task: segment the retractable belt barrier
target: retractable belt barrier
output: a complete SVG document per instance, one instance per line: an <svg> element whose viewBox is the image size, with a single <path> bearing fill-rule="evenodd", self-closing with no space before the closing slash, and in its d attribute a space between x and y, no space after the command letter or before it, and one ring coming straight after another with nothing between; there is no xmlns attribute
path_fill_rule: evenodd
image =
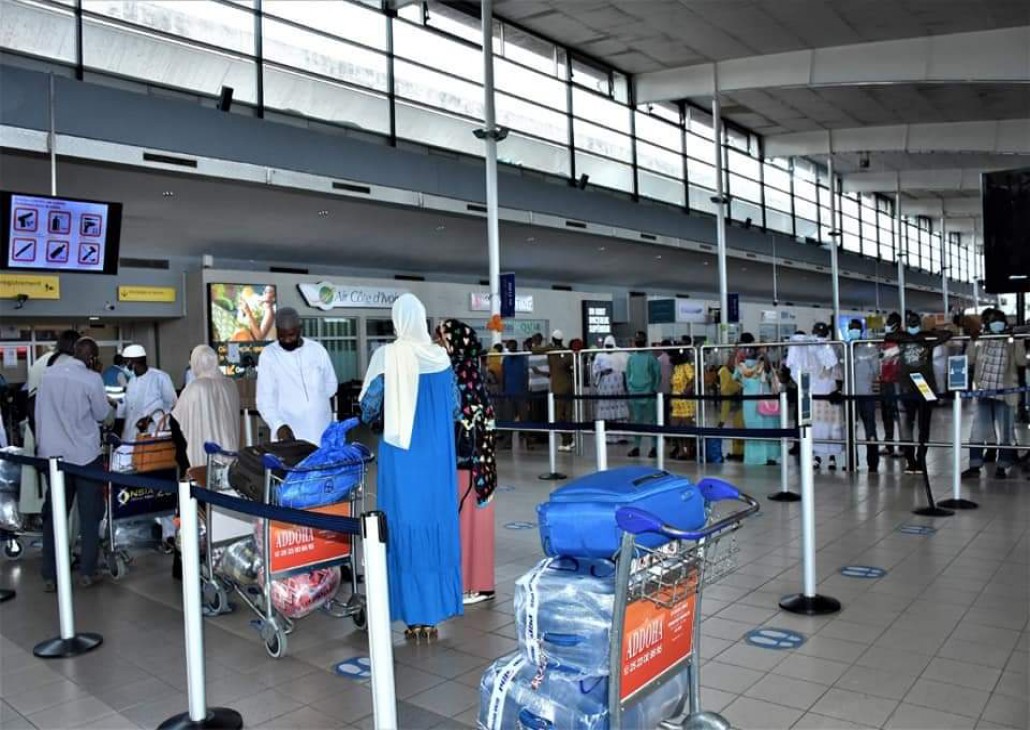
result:
<svg viewBox="0 0 1030 730"><path fill-rule="evenodd" d="M160 727L164 730L187 728L241 728L242 720L238 712L227 708L210 708L206 706L202 616L201 612L198 501L262 519L269 519L342 534L361 535L364 540L369 646L371 662L374 719L376 730L395 730L397 725L386 557L387 524L383 512L367 512L359 518L335 516L263 504L206 489L188 481L178 482L70 464L56 458L44 459L0 451L0 459L49 471L60 626L60 636L37 645L33 651L38 658L66 658L78 656L101 645L104 637L91 633L76 633L72 600L65 480L65 474L92 482L177 494L182 534L183 596L189 701L189 712L169 718Z"/></svg>

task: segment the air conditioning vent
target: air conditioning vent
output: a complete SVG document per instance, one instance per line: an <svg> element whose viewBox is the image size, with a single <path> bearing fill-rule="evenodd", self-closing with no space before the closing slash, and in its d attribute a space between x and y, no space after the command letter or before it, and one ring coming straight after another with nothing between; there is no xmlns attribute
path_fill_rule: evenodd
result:
<svg viewBox="0 0 1030 730"><path fill-rule="evenodd" d="M269 271L273 273L280 273L291 274L306 275L310 273L308 269L288 267L270 266Z"/></svg>
<svg viewBox="0 0 1030 730"><path fill-rule="evenodd" d="M555 291L567 291L571 292L573 289L571 285L564 285L556 284L551 286L551 289Z"/></svg>
<svg viewBox="0 0 1030 730"><path fill-rule="evenodd" d="M149 269L168 270L170 267L169 260L135 258L119 258L119 266L123 268Z"/></svg>
<svg viewBox="0 0 1030 730"><path fill-rule="evenodd" d="M483 205L475 204L467 204L466 209L471 212L483 213L487 213L487 207Z"/></svg>
<svg viewBox="0 0 1030 730"><path fill-rule="evenodd" d="M403 274L395 274L393 278L398 281L425 282L425 276Z"/></svg>
<svg viewBox="0 0 1030 730"><path fill-rule="evenodd" d="M752 253L746 253L746 257L750 259L757 259L757 255Z"/></svg>
<svg viewBox="0 0 1030 730"><path fill-rule="evenodd" d="M357 184L334 181L332 184L332 189L367 195L371 194L371 187Z"/></svg>
<svg viewBox="0 0 1030 730"><path fill-rule="evenodd" d="M711 251L715 250L713 246L705 244L701 244L700 247L703 250L707 251Z"/></svg>
<svg viewBox="0 0 1030 730"><path fill-rule="evenodd" d="M644 233L640 233L639 236L642 240L651 241L656 241L658 240L656 235Z"/></svg>
<svg viewBox="0 0 1030 730"><path fill-rule="evenodd" d="M196 159L172 156L168 155L144 152L142 155L144 161L178 166L192 168L197 168L198 164Z"/></svg>
<svg viewBox="0 0 1030 730"><path fill-rule="evenodd" d="M587 224L581 222L575 221L565 220L565 226L570 228L581 229L587 229Z"/></svg>

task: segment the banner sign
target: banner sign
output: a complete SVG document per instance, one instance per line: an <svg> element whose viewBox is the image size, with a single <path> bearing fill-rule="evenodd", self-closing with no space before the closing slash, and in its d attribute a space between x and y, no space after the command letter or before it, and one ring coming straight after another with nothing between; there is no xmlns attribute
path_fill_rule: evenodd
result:
<svg viewBox="0 0 1030 730"><path fill-rule="evenodd" d="M948 356L948 390L953 391L963 391L968 390L968 359L966 355Z"/></svg>
<svg viewBox="0 0 1030 730"><path fill-rule="evenodd" d="M175 303L177 297L177 287L153 286L129 285L127 286L118 286L118 301L123 302Z"/></svg>
<svg viewBox="0 0 1030 730"><path fill-rule="evenodd" d="M582 330L587 347L593 347L601 340L612 334L613 322L613 305L612 301L594 300L585 300L581 302L582 316Z"/></svg>
<svg viewBox="0 0 1030 730"><path fill-rule="evenodd" d="M177 504L177 496L171 493L159 492L142 488L111 485L116 491L112 501L113 518L117 519L147 515L174 512Z"/></svg>
<svg viewBox="0 0 1030 730"><path fill-rule="evenodd" d="M676 301L673 299L657 299L647 301L647 320L648 324L664 324L676 322Z"/></svg>
<svg viewBox="0 0 1030 730"><path fill-rule="evenodd" d="M345 558L351 554L351 536L325 530L318 530L294 524L272 521L270 525L270 568L273 573L295 570L319 563ZM342 502L308 510L312 512L343 517L350 516L350 502Z"/></svg>
<svg viewBox="0 0 1030 730"><path fill-rule="evenodd" d="M406 290L375 287L347 286L324 281L316 283L304 283L297 285L300 293L309 306L325 311L339 308L390 309L393 304Z"/></svg>
<svg viewBox="0 0 1030 730"><path fill-rule="evenodd" d="M31 300L60 300L60 280L58 276L52 275L37 275L1 273L0 278L0 299L16 299L20 296L26 296Z"/></svg>
<svg viewBox="0 0 1030 730"><path fill-rule="evenodd" d="M516 312L516 296L515 273L504 273L500 275L500 293L501 297L500 310L500 317L505 318L515 317Z"/></svg>
<svg viewBox="0 0 1030 730"><path fill-rule="evenodd" d="M740 319L740 307L739 294L735 293L727 293L727 310L728 308L727 319L727 323L739 323Z"/></svg>
<svg viewBox="0 0 1030 730"><path fill-rule="evenodd" d="M470 292L469 299L469 307L471 312L491 312L490 292ZM534 297L531 295L514 295L514 311L517 313L532 313L534 310ZM504 275L502 275L502 308L503 306L503 279Z"/></svg>
<svg viewBox="0 0 1030 730"><path fill-rule="evenodd" d="M682 298L676 298L676 306L675 321L678 323L693 323L702 324L707 323L708 317L706 307L703 303L695 302L691 300Z"/></svg>

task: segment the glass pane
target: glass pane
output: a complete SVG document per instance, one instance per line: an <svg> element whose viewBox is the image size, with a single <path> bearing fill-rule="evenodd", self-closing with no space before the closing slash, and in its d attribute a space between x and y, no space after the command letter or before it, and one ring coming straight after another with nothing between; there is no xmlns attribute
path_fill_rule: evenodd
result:
<svg viewBox="0 0 1030 730"><path fill-rule="evenodd" d="M574 119L574 139L576 148L600 154L627 162L632 162L631 137L578 119Z"/></svg>
<svg viewBox="0 0 1030 730"><path fill-rule="evenodd" d="M678 126L640 112L635 113L636 136L640 139L663 147L677 153L682 152L683 134Z"/></svg>
<svg viewBox="0 0 1030 730"><path fill-rule="evenodd" d="M670 151L663 147L659 147L637 140L637 161L639 167L660 172L667 176L679 179L683 178L683 159L678 153Z"/></svg>
<svg viewBox="0 0 1030 730"><path fill-rule="evenodd" d="M687 164L687 176L691 186L697 185L706 188L714 190L716 186L716 174L715 167L688 157Z"/></svg>
<svg viewBox="0 0 1030 730"><path fill-rule="evenodd" d="M630 131L630 109L623 105L582 89L573 88L573 114L580 119L587 119L628 135Z"/></svg>
<svg viewBox="0 0 1030 730"><path fill-rule="evenodd" d="M798 237L816 239L818 230L817 222L805 218L797 217L796 220L796 234Z"/></svg>
<svg viewBox="0 0 1030 730"><path fill-rule="evenodd" d="M11 50L72 63L76 62L76 40L75 17L72 11L14 0L0 0L0 48Z"/></svg>
<svg viewBox="0 0 1030 730"><path fill-rule="evenodd" d="M266 59L290 67L313 72L332 79L336 79L367 88L387 91L387 63L385 55L301 29L279 21L264 18L263 54Z"/></svg>
<svg viewBox="0 0 1030 730"><path fill-rule="evenodd" d="M362 129L385 134L389 134L389 107L387 98L373 92L364 91L309 76L302 73L266 65L264 73L264 85L265 103L267 107L312 118L353 126Z"/></svg>
<svg viewBox="0 0 1030 730"><path fill-rule="evenodd" d="M474 136L473 131L481 126L479 122L456 118L448 114L418 107L398 100L396 106L397 136L442 148L477 156L483 156L483 143Z"/></svg>
<svg viewBox="0 0 1030 730"><path fill-rule="evenodd" d="M383 50L386 50L386 19L381 13L344 1L325 2L321 0L262 0L262 10L265 15L273 15L296 22L302 25Z"/></svg>
<svg viewBox="0 0 1030 730"><path fill-rule="evenodd" d="M670 203L679 206L683 206L685 202L685 188L682 181L659 175L641 169L638 173L639 194L645 197Z"/></svg>
<svg viewBox="0 0 1030 730"><path fill-rule="evenodd" d="M141 27L231 50L243 54L254 55L255 51L253 14L245 9L236 8L210 0L194 0L187 2L175 0L82 0L83 10L123 21Z"/></svg>
<svg viewBox="0 0 1030 730"><path fill-rule="evenodd" d="M571 160L567 146L555 144L531 138L512 132L498 147L498 161L513 165L547 172L567 177L571 175Z"/></svg>
<svg viewBox="0 0 1030 730"><path fill-rule="evenodd" d="M427 24L451 35L479 44L482 39L482 27L479 19L461 11L449 7L441 2L429 0Z"/></svg>
<svg viewBox="0 0 1030 730"><path fill-rule="evenodd" d="M356 380L360 377L358 365L357 340L325 339L321 342L327 351L332 362L338 381L342 383L352 380Z"/></svg>
<svg viewBox="0 0 1030 730"><path fill-rule="evenodd" d="M509 25L505 25L503 34L504 42L502 53L503 57L533 68L546 74L553 76L557 73L554 44L524 32ZM496 63L495 68L495 74L499 73L500 63Z"/></svg>
<svg viewBox="0 0 1030 730"><path fill-rule="evenodd" d="M766 211L766 227L771 230L778 231L789 235L793 235L793 226L790 214L767 208Z"/></svg>
<svg viewBox="0 0 1030 730"><path fill-rule="evenodd" d="M350 338L355 338L357 335L357 322L356 318L328 318L323 320L323 337Z"/></svg>
<svg viewBox="0 0 1030 730"><path fill-rule="evenodd" d="M791 197L789 193L773 188L766 187L765 191L766 207L774 208L789 215L791 210Z"/></svg>
<svg viewBox="0 0 1030 730"><path fill-rule="evenodd" d="M587 174L590 178L590 183L629 192L633 190L633 172L631 166L600 158L577 151L575 155L577 175Z"/></svg>
<svg viewBox="0 0 1030 730"><path fill-rule="evenodd" d="M540 137L568 145L568 123L565 115L501 93L495 93L496 118L499 124L510 129L516 129Z"/></svg>
<svg viewBox="0 0 1030 730"><path fill-rule="evenodd" d="M760 177L760 161L732 149L727 151L727 157L728 169L732 172L757 181Z"/></svg>
<svg viewBox="0 0 1030 730"><path fill-rule="evenodd" d="M479 120L483 119L483 92L479 86L398 59L395 63L395 88L398 96L423 103L429 106L445 109Z"/></svg>
<svg viewBox="0 0 1030 730"><path fill-rule="evenodd" d="M712 202L711 198L715 197L715 191L711 189L695 186L692 182L689 186L689 206L691 210L701 211L713 214L717 214L717 205Z"/></svg>
<svg viewBox="0 0 1030 730"><path fill-rule="evenodd" d="M611 90L609 75L607 72L592 65L588 64L577 58L572 58L572 72L571 76L573 83L580 85L599 93L608 96Z"/></svg>
<svg viewBox="0 0 1030 730"><path fill-rule="evenodd" d="M495 58L495 90L509 92L525 99L529 99L562 112L567 111L567 97L565 83L551 76L542 75L500 58Z"/></svg>
<svg viewBox="0 0 1030 730"><path fill-rule="evenodd" d="M868 256L874 257L878 256L877 235L878 229L875 225L864 218L861 226L862 234L862 253ZM863 214L874 215L869 211L863 210Z"/></svg>
<svg viewBox="0 0 1030 730"><path fill-rule="evenodd" d="M729 191L732 197L737 198L742 198L761 205L762 195L761 185L756 181L732 174L729 177Z"/></svg>
<svg viewBox="0 0 1030 730"><path fill-rule="evenodd" d="M84 64L90 68L211 95L217 94L223 85L234 88L234 99L246 103L256 103L256 64L253 60L191 46L185 43L149 35L143 31L89 18L83 18L83 40Z"/></svg>
<svg viewBox="0 0 1030 730"><path fill-rule="evenodd" d="M732 199L730 209L730 215L732 219L743 222L750 218L754 225L759 226L763 226L762 211L760 206L738 199Z"/></svg>
<svg viewBox="0 0 1030 730"><path fill-rule="evenodd" d="M712 165L716 163L715 149L713 141L688 133L686 135L686 154L691 157L705 162Z"/></svg>
<svg viewBox="0 0 1030 730"><path fill-rule="evenodd" d="M479 50L405 22L394 22L394 49L397 56L417 61L429 67L439 69L456 75L473 83L482 84L482 58Z"/></svg>
<svg viewBox="0 0 1030 730"><path fill-rule="evenodd" d="M710 141L714 138L713 122L710 114L695 108L691 107L687 109L687 126L689 131Z"/></svg>
<svg viewBox="0 0 1030 730"><path fill-rule="evenodd" d="M309 337L317 339L320 335L319 328L320 320L316 317L307 317L305 318L301 318L301 330L302 336Z"/></svg>
<svg viewBox="0 0 1030 730"><path fill-rule="evenodd" d="M773 164L766 163L764 166L764 184L769 187L775 188L790 193L791 175L789 171Z"/></svg>

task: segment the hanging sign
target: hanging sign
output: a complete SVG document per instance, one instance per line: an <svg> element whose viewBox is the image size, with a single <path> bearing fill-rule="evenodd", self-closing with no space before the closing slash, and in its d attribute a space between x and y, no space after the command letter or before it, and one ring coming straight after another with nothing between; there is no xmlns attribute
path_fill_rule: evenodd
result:
<svg viewBox="0 0 1030 730"><path fill-rule="evenodd" d="M118 301L123 302L175 303L177 297L177 287L127 285L118 287Z"/></svg>
<svg viewBox="0 0 1030 730"><path fill-rule="evenodd" d="M739 294L735 293L728 293L727 298L727 310L728 308L727 319L727 323L739 323L740 319L740 309Z"/></svg>
<svg viewBox="0 0 1030 730"><path fill-rule="evenodd" d="M2 360L4 369L13 369L17 367L17 348L12 347L3 348L3 355Z"/></svg>
<svg viewBox="0 0 1030 730"><path fill-rule="evenodd" d="M469 299L469 309L473 312L491 312L490 292L470 292ZM512 281L514 300L514 313L532 313L534 310L534 297L531 295L514 295L514 279ZM502 276L502 298L503 296L503 275ZM514 316L512 315L503 315L503 311L501 316Z"/></svg>
<svg viewBox="0 0 1030 730"><path fill-rule="evenodd" d="M581 303L582 313L582 330L588 347L594 346L598 340L602 340L612 334L613 306L612 302L600 300L585 300Z"/></svg>
<svg viewBox="0 0 1030 730"><path fill-rule="evenodd" d="M516 312L516 296L515 273L504 273L500 275L500 293L501 297L500 308L500 314L502 318L507 318L514 317Z"/></svg>
<svg viewBox="0 0 1030 730"><path fill-rule="evenodd" d="M963 391L968 390L968 359L966 355L948 356L948 390L953 391Z"/></svg>
<svg viewBox="0 0 1030 730"><path fill-rule="evenodd" d="M367 308L390 309L398 297L407 292L403 290L377 287L345 286L323 281L316 283L304 283L297 285L300 293L309 306L325 311L337 308Z"/></svg>
<svg viewBox="0 0 1030 730"><path fill-rule="evenodd" d="M0 277L0 299L17 299L24 296L31 300L60 300L60 280L58 276L2 273Z"/></svg>

